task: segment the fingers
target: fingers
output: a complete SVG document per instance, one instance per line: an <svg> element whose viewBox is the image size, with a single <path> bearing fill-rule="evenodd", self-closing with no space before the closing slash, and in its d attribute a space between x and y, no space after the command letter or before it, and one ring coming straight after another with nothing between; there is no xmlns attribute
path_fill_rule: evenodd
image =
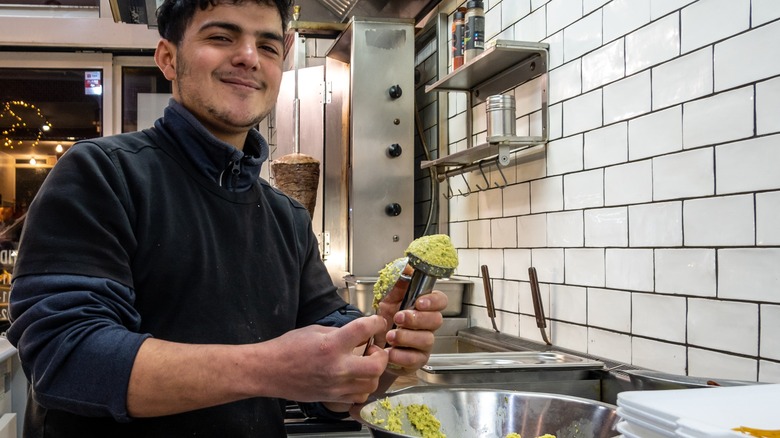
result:
<svg viewBox="0 0 780 438"><path fill-rule="evenodd" d="M403 348L420 350L424 352L430 352L433 346L435 340L434 331L426 330L395 329L387 333L387 341L390 346Z"/></svg>
<svg viewBox="0 0 780 438"><path fill-rule="evenodd" d="M412 373L419 369L426 364L430 356L430 352L416 349L402 348L391 348L389 351L389 355L388 362L394 366L387 368L390 370L394 370L398 374L405 374Z"/></svg>
<svg viewBox="0 0 780 438"><path fill-rule="evenodd" d="M397 312L392 319L398 328L387 332L385 341L393 348L389 348L389 363L396 365L401 368L400 373L405 374L420 368L427 362L435 340L434 333L442 324L443 320L441 311L446 308L448 300L446 295L439 291L434 291L417 299L414 309Z"/></svg>
<svg viewBox="0 0 780 438"><path fill-rule="evenodd" d="M432 293L424 295L418 298L415 304L415 309L422 311L432 311L441 312L447 307L448 301L448 296L440 291L434 290Z"/></svg>
<svg viewBox="0 0 780 438"><path fill-rule="evenodd" d="M411 309L397 312L393 317L393 321L398 327L415 330L426 330L435 331L442 325L442 316L441 311L446 308L448 300L446 295L438 290L431 293L420 297L416 301L414 309Z"/></svg>

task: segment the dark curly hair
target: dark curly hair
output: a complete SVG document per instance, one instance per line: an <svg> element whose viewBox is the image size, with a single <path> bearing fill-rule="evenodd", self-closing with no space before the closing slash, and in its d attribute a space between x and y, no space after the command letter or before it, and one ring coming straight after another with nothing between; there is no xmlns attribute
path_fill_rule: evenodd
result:
<svg viewBox="0 0 780 438"><path fill-rule="evenodd" d="M276 6L280 14L283 28L285 30L291 15L291 8L294 0L165 0L163 4L157 9L157 25L160 36L176 44L180 43L186 28L198 8L205 10L212 6L216 6L219 4L231 4L235 5L253 1L260 5Z"/></svg>

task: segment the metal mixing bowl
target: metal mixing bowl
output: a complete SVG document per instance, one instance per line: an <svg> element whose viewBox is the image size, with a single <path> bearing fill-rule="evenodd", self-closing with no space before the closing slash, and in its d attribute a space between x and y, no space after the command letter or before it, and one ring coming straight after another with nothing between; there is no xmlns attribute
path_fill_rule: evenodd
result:
<svg viewBox="0 0 780 438"><path fill-rule="evenodd" d="M425 388L411 388L387 396L392 408L398 405L423 404L428 406L442 425L441 431L449 438L503 438L514 431L525 438L533 438L549 433L559 438L596 438L617 436L616 425L619 419L615 406L600 402L576 397L552 394L527 392L479 389ZM388 409L381 406L382 399L368 403L352 413L354 418L368 427L374 437L417 437L421 436L403 415L402 418L402 432L391 432L376 424L378 419L387 419Z"/></svg>

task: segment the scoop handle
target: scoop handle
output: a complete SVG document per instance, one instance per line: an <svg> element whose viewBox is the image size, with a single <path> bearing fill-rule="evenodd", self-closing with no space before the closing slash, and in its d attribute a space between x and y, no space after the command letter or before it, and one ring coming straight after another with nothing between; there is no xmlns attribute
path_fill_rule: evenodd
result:
<svg viewBox="0 0 780 438"><path fill-rule="evenodd" d="M424 273L420 270L416 269L413 273L406 293L402 301L400 308L402 310L413 308L416 301L420 296L431 293L438 277Z"/></svg>

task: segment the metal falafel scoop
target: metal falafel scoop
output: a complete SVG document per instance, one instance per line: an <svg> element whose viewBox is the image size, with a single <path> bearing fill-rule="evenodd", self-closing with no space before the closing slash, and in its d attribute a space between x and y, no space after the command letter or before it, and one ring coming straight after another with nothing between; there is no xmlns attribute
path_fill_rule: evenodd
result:
<svg viewBox="0 0 780 438"><path fill-rule="evenodd" d="M378 272L379 276L376 282L373 286L373 300L372 307L375 313L377 312L381 301L396 285L401 279L407 284L411 277L403 273L408 264L408 257L401 257L389 263Z"/></svg>
<svg viewBox="0 0 780 438"><path fill-rule="evenodd" d="M413 241L406 250L409 265L414 269L410 282L400 308L402 310L412 308L418 297L430 293L433 289L437 279L451 276L458 265L457 251L452 244L449 236L441 234L420 237Z"/></svg>
<svg viewBox="0 0 780 438"><path fill-rule="evenodd" d="M399 310L412 308L417 298L431 292L437 279L451 276L458 264L457 252L447 235L438 234L436 235L424 236L413 241L406 250L406 256L389 263L379 272L379 277L373 288L374 295L373 306L375 313L382 299L400 282L407 283L406 291ZM366 355L374 340L373 336L368 340L363 354ZM407 265L414 269L410 277L403 273Z"/></svg>

